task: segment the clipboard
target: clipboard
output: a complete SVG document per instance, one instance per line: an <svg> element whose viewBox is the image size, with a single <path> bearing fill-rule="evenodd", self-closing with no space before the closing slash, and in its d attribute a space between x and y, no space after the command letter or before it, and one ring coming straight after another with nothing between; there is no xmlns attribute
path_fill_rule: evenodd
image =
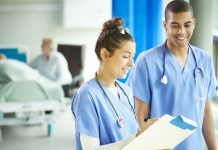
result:
<svg viewBox="0 0 218 150"><path fill-rule="evenodd" d="M122 150L130 150L134 149L141 150L147 149L149 150L168 149L172 149L190 135L195 131L197 127L197 123L181 115L174 117L171 116L167 114L163 116L151 126L129 143L122 148Z"/></svg>

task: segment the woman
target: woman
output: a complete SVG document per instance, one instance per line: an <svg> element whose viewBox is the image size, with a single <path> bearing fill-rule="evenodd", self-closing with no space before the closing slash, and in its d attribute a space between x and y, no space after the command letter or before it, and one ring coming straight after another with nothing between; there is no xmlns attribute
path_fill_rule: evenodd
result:
<svg viewBox="0 0 218 150"><path fill-rule="evenodd" d="M100 65L95 77L82 86L73 98L72 109L75 118L76 130L76 144L77 150L84 149L94 149L99 147L102 145L113 143L127 138L136 135L138 128L137 118L136 117L134 107L134 103L132 91L125 85L116 80L118 78L125 78L129 69L134 65L133 58L135 54L136 45L133 38L126 28L123 25L123 20L119 18L115 18L104 23L102 31L99 36L96 45L95 51L97 56L100 61Z"/></svg>

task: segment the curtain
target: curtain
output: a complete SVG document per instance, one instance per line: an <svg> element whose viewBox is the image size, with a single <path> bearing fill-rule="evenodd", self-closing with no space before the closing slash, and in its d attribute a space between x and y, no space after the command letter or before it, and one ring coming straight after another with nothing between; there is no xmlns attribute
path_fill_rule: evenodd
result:
<svg viewBox="0 0 218 150"><path fill-rule="evenodd" d="M130 30L136 42L136 55L134 59L136 60L136 59L141 52L157 45L163 42L163 24L162 26L163 18L163 0L112 0L112 16L115 17L119 17L123 18L125 22L125 26L127 26ZM120 79L121 82L125 82L127 80L125 79Z"/></svg>

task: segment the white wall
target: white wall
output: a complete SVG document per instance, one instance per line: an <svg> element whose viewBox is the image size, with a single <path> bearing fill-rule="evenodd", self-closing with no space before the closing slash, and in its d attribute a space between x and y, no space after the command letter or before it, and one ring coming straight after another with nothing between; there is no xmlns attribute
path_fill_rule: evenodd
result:
<svg viewBox="0 0 218 150"><path fill-rule="evenodd" d="M1 11L1 2L0 5L0 45L25 45L28 47L30 60L31 60L41 52L40 46L42 37L52 37L59 43L73 44L84 45L85 47L84 52L85 50L84 57L84 72L83 72L85 80L87 80L93 77L95 72L98 67L98 61L95 55L94 50L96 39L100 32L101 25L99 25L99 28L93 29L95 28L85 29L67 29L63 28L62 23L62 15L61 4L54 1L58 8L59 9L48 10L50 11L43 10L39 11L35 10L26 12L18 9L17 11ZM55 4L50 2L53 7ZM31 3L31 7L33 6Z"/></svg>
<svg viewBox="0 0 218 150"><path fill-rule="evenodd" d="M218 7L218 1L216 0L214 0L212 1L213 5L213 17L212 15L213 19L213 34L217 36L218 34L218 17L217 13Z"/></svg>

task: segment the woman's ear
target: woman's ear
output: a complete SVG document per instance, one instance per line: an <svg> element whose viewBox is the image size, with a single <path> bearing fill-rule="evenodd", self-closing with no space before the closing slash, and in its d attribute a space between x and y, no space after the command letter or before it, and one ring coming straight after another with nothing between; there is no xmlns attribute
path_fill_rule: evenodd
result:
<svg viewBox="0 0 218 150"><path fill-rule="evenodd" d="M100 54L102 61L104 61L108 59L111 55L109 51L105 48L102 48L100 52Z"/></svg>

